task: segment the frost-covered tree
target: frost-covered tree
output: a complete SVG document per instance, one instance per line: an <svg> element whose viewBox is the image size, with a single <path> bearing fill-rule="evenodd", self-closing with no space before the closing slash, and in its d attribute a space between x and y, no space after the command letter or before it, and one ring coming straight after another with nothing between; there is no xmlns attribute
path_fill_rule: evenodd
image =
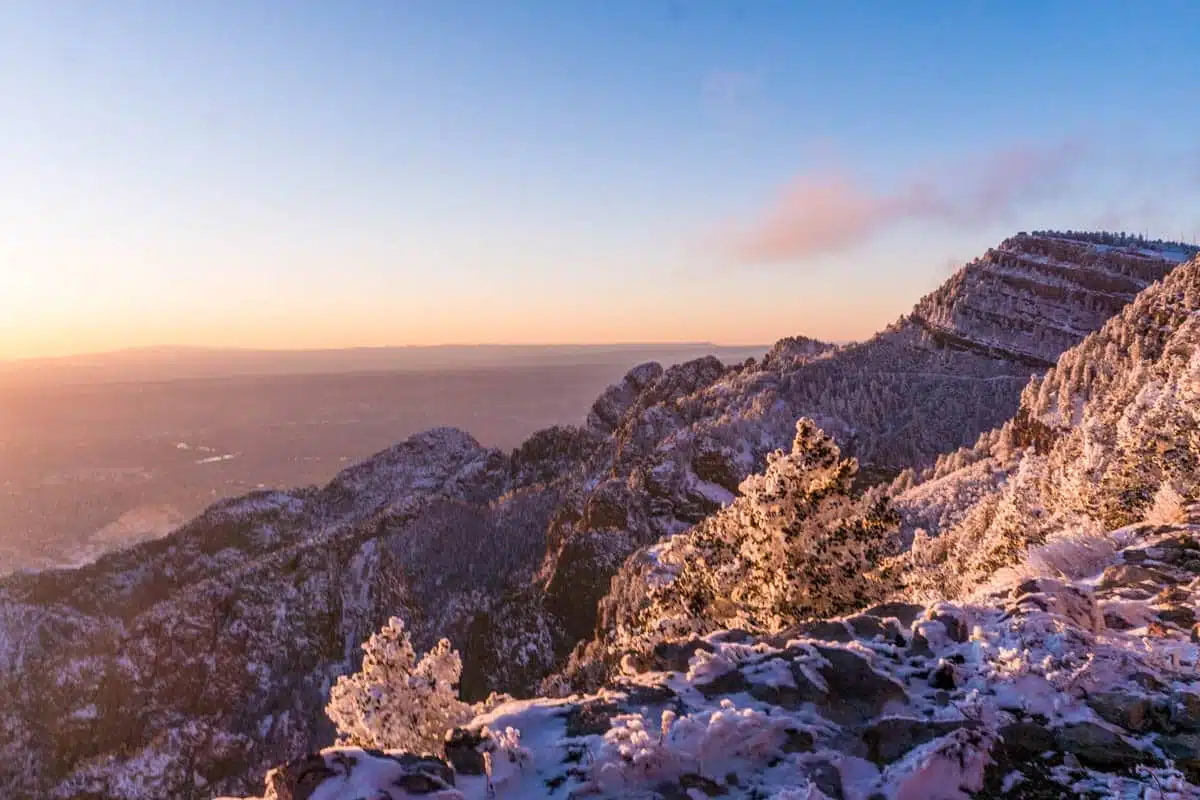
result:
<svg viewBox="0 0 1200 800"><path fill-rule="evenodd" d="M700 621L696 628L720 624L737 624L765 630L777 629L804 617L828 615L857 609L887 594L888 585L877 568L896 548L897 517L879 489L856 498L851 491L858 465L854 459L843 459L836 444L808 418L799 420L791 452L774 452L764 473L747 478L740 487L742 495L729 507L671 543L663 558L679 564L675 580L652 588L653 605L645 619L664 614Z"/></svg>
<svg viewBox="0 0 1200 800"><path fill-rule="evenodd" d="M340 677L332 689L326 713L339 730L339 744L382 749L399 749L419 754L440 752L446 732L469 718L470 707L458 699L457 687L463 669L459 655L445 638L418 661L402 619L393 616L387 625L363 644L364 658L362 668L358 673Z"/></svg>
<svg viewBox="0 0 1200 800"><path fill-rule="evenodd" d="M735 589L734 596L768 620L790 620L801 616L833 614L865 604L876 598L880 587L872 577L874 569L896 544L889 534L897 519L889 512L881 496L873 496L864 509L850 491L858 466L854 459L842 459L838 446L809 419L799 420L791 454L776 453L764 474L749 477L740 488L746 499L732 516L741 533L740 556L747 562L749 581Z"/></svg>

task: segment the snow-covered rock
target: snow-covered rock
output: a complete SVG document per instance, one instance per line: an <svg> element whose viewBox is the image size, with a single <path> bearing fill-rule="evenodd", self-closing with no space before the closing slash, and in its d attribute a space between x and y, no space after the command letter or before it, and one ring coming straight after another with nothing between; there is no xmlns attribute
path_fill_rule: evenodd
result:
<svg viewBox="0 0 1200 800"><path fill-rule="evenodd" d="M595 694L509 702L480 715L454 735L442 758L336 748L290 761L268 777L266 798L402 797L513 798L600 797L623 798L910 798L1135 797L1180 799L1200 796L1200 755L1195 746L1200 725L1200 648L1177 612L1165 619L1164 607L1194 609L1200 597L1200 526L1141 531L1101 574L1137 564L1143 572L1123 571L1119 579L1031 580L1005 585L970 603L880 606L855 616L766 638L727 630L662 648L664 659L633 670ZM1150 580L1163 596L1143 600L1137 625L1106 625L1107 609L1125 603L1123 592ZM466 755L487 750L492 775Z"/></svg>

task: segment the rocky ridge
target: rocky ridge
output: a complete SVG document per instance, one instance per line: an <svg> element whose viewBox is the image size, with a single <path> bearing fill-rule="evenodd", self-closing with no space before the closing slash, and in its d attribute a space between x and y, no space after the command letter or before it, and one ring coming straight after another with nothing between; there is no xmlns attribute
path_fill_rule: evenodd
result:
<svg viewBox="0 0 1200 800"><path fill-rule="evenodd" d="M1146 291L1099 330L1065 353L1053 368L1027 386L1014 419L980 437L975 445L947 455L909 485L899 482L896 500L914 542L906 568L912 590L952 596L968 592L998 570L1011 567L1031 547L1039 557L1053 558L1056 550L1109 548L1104 532L1144 519L1172 523L1187 516L1189 505L1200 500L1200 260L1192 260Z"/></svg>
<svg viewBox="0 0 1200 800"><path fill-rule="evenodd" d="M268 766L332 740L321 710L335 676L355 669L359 643L392 613L404 616L421 650L444 634L465 652L464 692L476 698L494 689L528 691L594 629L596 602L608 591L608 581L633 549L697 523L732 498L738 483L789 438L797 416L810 415L882 476L969 442L1013 413L1030 372L1078 333L1092 328L1180 260L1177 251L1119 251L1059 237L1016 237L966 267L915 311L868 342L840 348L800 338L781 341L762 362L727 367L711 357L670 368L643 364L597 401L584 427L543 430L510 455L486 449L462 432L443 429L422 434L348 470L323 489L256 494L216 506L168 538L107 556L83 569L11 576L0 583L0 726L0 786L11 797L203 797L249 789ZM1023 322L1009 333L996 320L1006 315ZM1050 309L1070 326L1045 322Z"/></svg>

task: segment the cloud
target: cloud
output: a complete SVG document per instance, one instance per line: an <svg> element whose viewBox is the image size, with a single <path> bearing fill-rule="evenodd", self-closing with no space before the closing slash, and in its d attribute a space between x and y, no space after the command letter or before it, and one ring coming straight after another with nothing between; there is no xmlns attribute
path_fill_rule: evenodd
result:
<svg viewBox="0 0 1200 800"><path fill-rule="evenodd" d="M1072 141L1052 148L1017 148L995 153L971 163L937 169L913 178L892 192L875 192L839 171L796 177L775 201L754 219L733 226L720 237L727 258L740 263L774 263L796 261L845 250L904 222L927 221L960 227L976 227L1005 220L1019 204L1050 197L1060 192L1079 161L1081 148Z"/></svg>

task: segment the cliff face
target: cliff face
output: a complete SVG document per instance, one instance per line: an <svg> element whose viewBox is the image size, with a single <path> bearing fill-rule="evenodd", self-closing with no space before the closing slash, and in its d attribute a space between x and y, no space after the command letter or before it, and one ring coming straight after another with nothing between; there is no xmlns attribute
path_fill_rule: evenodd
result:
<svg viewBox="0 0 1200 800"><path fill-rule="evenodd" d="M1167 273L1179 258L1168 252L1131 253L1057 238L1017 237L969 265L903 319L867 342L840 348L800 338L781 341L763 361L730 368L709 357L670 368L643 364L597 400L584 427L542 431L509 455L484 448L464 433L443 429L421 434L346 471L324 488L252 495L216 506L169 537L108 556L82 569L12 576L0 582L0 788L13 797L203 797L251 789L269 765L332 741L321 711L334 677L357 667L358 645L392 613L404 616L420 650L446 635L464 652L464 691L475 699L494 689L528 692L595 628L596 605L623 561L636 548L695 524L731 500L742 478L761 468L766 454L789 443L797 417L810 415L879 478L972 442L1013 414L1028 377L1130 300L1138 289Z"/></svg>

